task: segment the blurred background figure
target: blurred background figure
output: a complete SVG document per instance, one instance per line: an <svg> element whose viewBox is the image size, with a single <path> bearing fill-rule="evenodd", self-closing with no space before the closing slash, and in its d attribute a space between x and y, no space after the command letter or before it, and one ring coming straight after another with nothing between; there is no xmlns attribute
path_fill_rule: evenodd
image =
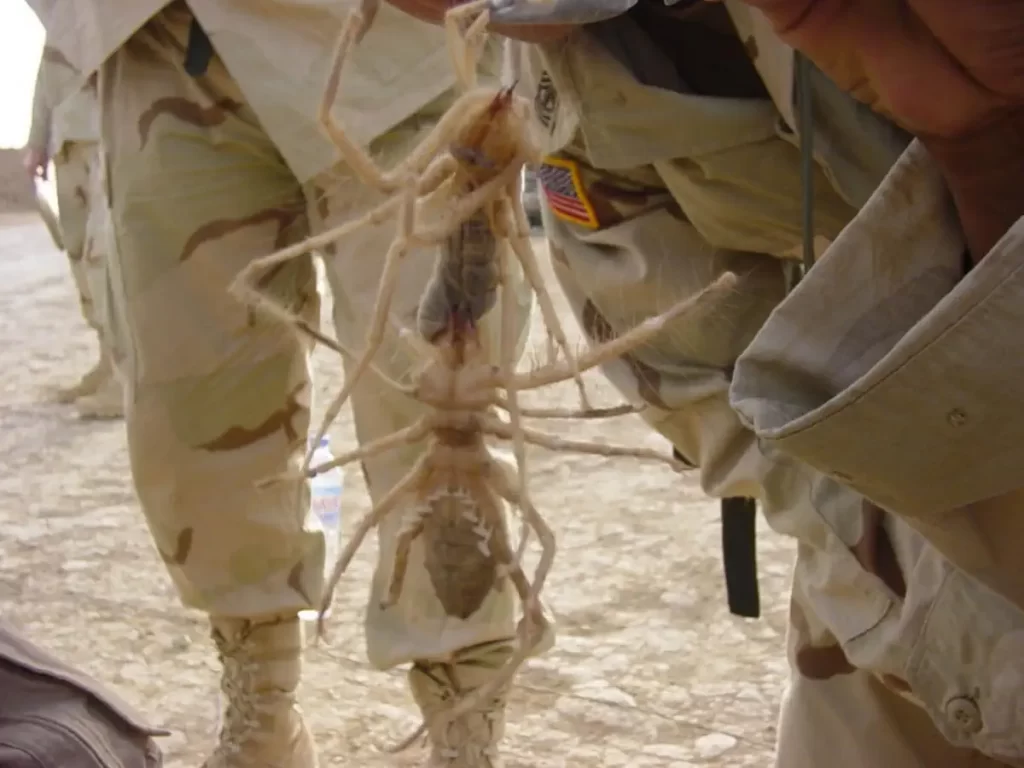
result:
<svg viewBox="0 0 1024 768"><path fill-rule="evenodd" d="M77 383L55 389L54 395L58 402L75 404L81 418L107 419L123 417L123 388L116 372L107 258L112 245L104 187L99 138L98 107L94 78L62 100L57 96L68 92L68 82L77 75L62 55L50 46L44 46L36 79L31 128L24 156L24 166L32 180L47 179L51 159L54 167L59 222L54 222L51 210L37 188L40 211L58 247L66 252L79 296L84 320L98 334L99 360Z"/></svg>

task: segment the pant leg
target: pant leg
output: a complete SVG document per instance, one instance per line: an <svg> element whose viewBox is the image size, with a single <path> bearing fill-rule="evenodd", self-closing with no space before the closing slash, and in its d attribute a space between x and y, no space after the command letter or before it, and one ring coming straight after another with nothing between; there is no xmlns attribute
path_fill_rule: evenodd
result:
<svg viewBox="0 0 1024 768"><path fill-rule="evenodd" d="M481 646L481 654L494 651L487 644L511 639L515 631L514 614L516 596L510 584L490 591L466 619L446 614L424 567L422 540L414 542L400 603L384 611L379 606L393 566L396 539L403 519L400 510L387 517L378 530L379 555L366 616L366 644L371 663L383 669L409 661L440 659L461 650ZM325 266L334 299L334 319L339 340L353 349L363 349L386 253L395 233L394 221L371 228L364 228L338 242L325 252ZM355 387L351 401L358 440L363 445L409 425L426 412L425 406L384 386L370 373ZM384 199L380 194L353 180L343 168L322 175L310 185L311 209L322 217L317 226L332 226L359 215ZM388 167L404 156L427 134L453 98L446 94L379 140L371 148L380 165ZM405 258L390 316L413 327L420 296L430 276L437 254L436 249L417 249ZM517 305L516 358L524 347L532 299L518 270L511 287L500 292L498 303L480 324L485 346L496 362L500 335L501 301L512 300ZM363 470L372 499L378 501L412 468L423 446L404 446L363 461ZM390 376L399 379L422 361L391 328L374 361Z"/></svg>
<svg viewBox="0 0 1024 768"><path fill-rule="evenodd" d="M94 303L89 284L86 265L84 260L88 238L87 234L90 211L90 159L95 150L95 144L88 142L66 142L60 149L54 159L55 173L55 183L62 235L72 275L79 298L81 312L87 324L98 331Z"/></svg>
<svg viewBox="0 0 1024 768"><path fill-rule="evenodd" d="M113 295L110 268L110 255L113 235L111 230L110 209L106 198L102 154L98 143L87 146L88 156L88 210L85 235L85 243L81 260L83 279L91 305L92 315L91 325L97 331L102 361L113 368L118 362L123 360L125 354L116 332L116 307Z"/></svg>
<svg viewBox="0 0 1024 768"><path fill-rule="evenodd" d="M303 527L309 496L307 482L286 482L261 490L255 482L293 467L305 450L309 416L308 350L290 329L249 312L225 292L232 279L252 259L307 235L303 193L216 56L204 76L193 80L183 70L184 43L190 17L183 7L160 14L108 60L101 73L102 127L115 236L113 252L126 334L126 420L132 474L147 523L184 603L215 616L256 618L314 607L322 585L323 535ZM263 288L293 309L317 318L318 299L311 259L298 259L271 273Z"/></svg>

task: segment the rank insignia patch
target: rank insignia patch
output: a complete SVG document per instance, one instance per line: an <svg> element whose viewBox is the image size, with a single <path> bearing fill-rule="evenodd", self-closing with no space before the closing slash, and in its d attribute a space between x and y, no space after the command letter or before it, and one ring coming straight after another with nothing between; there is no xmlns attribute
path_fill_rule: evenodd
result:
<svg viewBox="0 0 1024 768"><path fill-rule="evenodd" d="M537 170L537 178L553 213L562 220L591 229L598 229L600 225L593 208L588 198L581 179L577 163L563 157L548 156Z"/></svg>
<svg viewBox="0 0 1024 768"><path fill-rule="evenodd" d="M534 109L539 122L550 132L554 131L555 121L558 105L558 95L548 71L543 71L539 80L534 100Z"/></svg>

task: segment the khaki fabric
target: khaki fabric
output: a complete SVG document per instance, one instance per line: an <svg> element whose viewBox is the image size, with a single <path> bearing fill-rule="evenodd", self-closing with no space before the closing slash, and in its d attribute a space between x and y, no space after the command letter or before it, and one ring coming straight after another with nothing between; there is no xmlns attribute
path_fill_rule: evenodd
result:
<svg viewBox="0 0 1024 768"><path fill-rule="evenodd" d="M192 15L178 4L153 19L108 61L100 75L119 278L128 347L128 440L133 477L155 542L185 603L215 616L257 618L317 607L322 587L323 535L307 527L308 483L288 481L260 490L256 482L297 466L305 450L310 417L309 349L290 328L246 309L226 294L228 284L250 260L363 213L382 199L340 166L300 184L221 59L215 56L206 75L195 79L183 73L179 55ZM456 650L508 639L514 635L513 591L503 580L449 616L425 571L422 538L414 544L401 601L391 609L380 609L382 590L391 569L401 516L392 514L380 528L380 553L367 613L367 648L372 662L382 668L417 659L445 658ZM324 262L334 298L334 320L340 341L361 350L393 228L390 222L358 232L324 250ZM364 444L406 426L423 413L422 407L368 375L357 387L352 400L358 440ZM305 257L270 271L260 287L314 323L320 314L312 260ZM422 249L406 256L391 314L398 324L411 322L437 253ZM394 162L423 137L452 97L446 96L379 139L372 148L384 163ZM417 444L374 456L362 464L373 500L378 501L410 469L422 448ZM422 362L391 328L375 361L396 380ZM521 349L531 299L518 278L500 298L519 304L520 332L512 342ZM489 349L497 349L496 312L482 326ZM215 113L217 120L192 120L189 116Z"/></svg>
<svg viewBox="0 0 1024 768"><path fill-rule="evenodd" d="M779 727L777 765L789 768L918 768L997 768L1004 765L977 752L951 746L939 733L923 711L865 672L853 671L821 682L798 674L794 676L783 698Z"/></svg>
<svg viewBox="0 0 1024 768"><path fill-rule="evenodd" d="M99 121L94 82L83 82L77 71L59 50L47 42L42 51L36 81L32 107L32 117L28 146L46 153L48 157L55 157L67 141L96 142L99 138Z"/></svg>
<svg viewBox="0 0 1024 768"><path fill-rule="evenodd" d="M1019 542L1024 540L1018 460L1020 358L1016 330L1018 313L1024 221L1017 222L976 268L963 278L964 244L950 196L926 151L915 142L867 206L797 291L780 307L738 363L732 396L735 406L769 448L792 454L911 521L963 569L1023 607L1024 581L1019 562Z"/></svg>
<svg viewBox="0 0 1024 768"><path fill-rule="evenodd" d="M770 100L730 99L681 94L662 88L641 85L625 65L602 48L594 37L580 30L562 45L528 46L524 52L524 92L541 92L558 94L556 99L537 110L545 119L533 127L538 141L549 153L571 144L596 167L616 172L653 165L685 210L688 218L707 241L724 248L777 255L792 255L801 243L801 211L799 153L793 131L783 121ZM833 239L857 210L837 192L820 164L815 182L817 231L824 237ZM623 19L619 33L633 46L644 46L645 34L628 19ZM823 136L833 125L823 121L818 130ZM890 162L897 158L899 150L890 150ZM862 182L850 180L851 189Z"/></svg>
<svg viewBox="0 0 1024 768"><path fill-rule="evenodd" d="M168 734L150 726L130 707L96 681L64 663L33 643L5 621L0 620L0 727L0 764L7 768L160 768L163 758L152 737Z"/></svg>
<svg viewBox="0 0 1024 768"><path fill-rule="evenodd" d="M806 439L801 419L827 413L829 392L858 403L852 376L896 342L917 316L877 298L891 276L921 274L920 284L905 291L911 304L937 301L959 275L961 243L949 226L951 210L934 205L926 186L903 193L919 207L896 219L905 237L884 262L874 232L861 230L847 252L839 246L857 230L856 207L892 213L893 198L870 196L907 145L905 137L816 78L815 135L820 176L816 182L816 235L837 243L788 299L782 259L799 245L799 156L791 136L782 128L791 105L763 101L700 96L642 85L628 66L583 32L564 45L523 49L524 81L534 88L539 136L547 136L554 166L575 163L579 194L598 223L592 228L543 211L556 273L586 335L595 342L613 336L707 285L726 269L739 275L737 289L701 314L676 322L645 348L603 367L606 375L628 397L646 406L643 416L694 465L703 490L716 497L753 496L773 529L798 541L787 648L794 678L784 702L776 765L780 768L928 765L959 766L1024 765L1024 652L1024 613L961 567L977 536L956 540L870 504L845 479L823 470L862 445L862 477L868 478L867 457L886 455L879 441L855 438L867 414L828 432L823 414L821 440ZM877 414L888 419L892 474L901 473L910 399ZM850 351L835 342L837 322L849 322ZM924 495L957 479L951 466L947 478L925 480ZM1024 537L1009 526L1002 546L1008 551ZM730 387L735 403L758 430L753 432L730 406ZM908 244L923 232L919 259ZM827 284L814 278L839 263ZM922 467L933 448L918 446ZM935 366L934 377L954 369ZM894 184L892 195L911 188Z"/></svg>
<svg viewBox="0 0 1024 768"><path fill-rule="evenodd" d="M54 159L56 188L61 229L83 316L86 322L97 334L102 359L116 362L124 357L124 349L117 335L109 270L111 239L109 211L103 186L103 169L101 153L98 142L74 141L64 143Z"/></svg>
<svg viewBox="0 0 1024 768"><path fill-rule="evenodd" d="M355 0L260 0L251 3L234 0L188 0L187 4L209 36L223 63L246 95L245 105L251 109L299 182L306 182L335 164L340 157L316 122L317 110L344 18L359 3ZM354 55L333 113L364 143L378 138L451 89L455 82L445 45L444 30L424 24L382 2L373 27ZM50 42L74 66L83 81L149 19L171 3L166 0L29 0L47 31ZM217 120L216 110L205 119ZM183 60L184 48L178 54L179 65Z"/></svg>

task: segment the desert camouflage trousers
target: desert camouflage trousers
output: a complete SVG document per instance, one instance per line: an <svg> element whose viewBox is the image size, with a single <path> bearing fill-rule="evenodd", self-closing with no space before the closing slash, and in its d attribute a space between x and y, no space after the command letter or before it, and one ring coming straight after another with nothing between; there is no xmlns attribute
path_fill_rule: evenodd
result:
<svg viewBox="0 0 1024 768"><path fill-rule="evenodd" d="M54 158L56 191L58 200L60 227L73 278L78 294L82 315L86 322L97 334L102 359L115 361L123 357L123 348L117 338L116 307L111 287L109 252L111 248L110 215L104 192L103 171L99 146L96 142L64 142Z"/></svg>
<svg viewBox="0 0 1024 768"><path fill-rule="evenodd" d="M142 29L104 65L100 79L105 144L127 338L127 426L131 468L142 508L156 544L184 603L214 616L258 618L318 608L323 582L324 538L307 523L309 483L293 480L258 489L258 481L297 467L307 447L311 404L309 348L291 328L247 309L226 293L231 280L252 260L358 216L383 199L340 167L300 184L254 116L244 95L215 54L204 74L193 78L182 69L188 21L163 13ZM481 598L465 619L447 615L424 568L421 539L414 544L401 601L385 610L379 606L392 566L400 514L392 514L379 528L379 554L366 617L366 641L371 664L384 668L409 661L441 659L457 651L510 640L515 632L512 589L501 583ZM351 349L362 349L394 225L390 222L361 230L321 251L334 302L333 317L338 339ZM431 249L407 254L390 314L395 320L375 361L388 376L398 379L423 362L398 334L397 323L411 324L436 255ZM351 398L357 439L365 444L407 426L423 414L423 407L367 373ZM282 264L260 278L260 289L310 322L319 323L320 303L312 256ZM383 165L391 165L427 133L448 103L444 97L376 141L370 149ZM421 446L414 445L375 455L362 464L372 500L379 501L414 464ZM524 343L531 298L518 276L498 300L516 302L521 312L516 354ZM481 324L485 345L498 349L498 308Z"/></svg>
<svg viewBox="0 0 1024 768"><path fill-rule="evenodd" d="M549 206L543 210L555 271L585 333L593 341L604 340L707 285L727 269L739 275L737 290L698 318L679 320L644 348L604 367L604 373L626 396L645 405L644 419L673 443L694 468L704 491L713 497L755 496L773 530L798 540L787 644L792 676L782 706L776 764L777 768L880 768L1024 765L1024 678L1020 676L1024 614L953 567L921 534L831 479L781 455L765 455L754 434L743 426L728 403L732 366L787 292L783 260L768 255L713 247L696 231L669 190L678 183L671 163L614 173L592 168L569 151L552 158L556 168L573 164L579 180L577 194L594 217L590 228L558 216ZM971 659L988 658L978 687L964 683L978 678ZM758 245L750 230L747 247Z"/></svg>

